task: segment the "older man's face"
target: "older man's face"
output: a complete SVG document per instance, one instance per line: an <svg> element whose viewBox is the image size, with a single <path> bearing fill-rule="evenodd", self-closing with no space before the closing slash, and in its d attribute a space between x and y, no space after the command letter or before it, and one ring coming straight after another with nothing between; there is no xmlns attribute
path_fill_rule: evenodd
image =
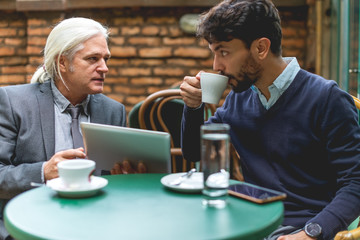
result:
<svg viewBox="0 0 360 240"><path fill-rule="evenodd" d="M108 48L107 42L103 35L99 34L89 39L83 43L83 48L77 52L75 54L71 62L67 60L65 64L67 69L61 73L64 80L70 92L74 92L77 94L87 96L85 95L91 94L102 93L105 79L105 75L108 71L107 62L110 56L110 52Z"/></svg>

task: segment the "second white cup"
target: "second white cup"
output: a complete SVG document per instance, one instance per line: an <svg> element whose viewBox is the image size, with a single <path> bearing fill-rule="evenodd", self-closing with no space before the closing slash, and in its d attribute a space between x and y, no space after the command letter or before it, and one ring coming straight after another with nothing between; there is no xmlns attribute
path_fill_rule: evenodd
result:
<svg viewBox="0 0 360 240"><path fill-rule="evenodd" d="M63 183L65 188L77 190L89 188L91 185L91 178L90 180L91 175L95 169L96 164L93 160L81 159L74 159L72 160L68 160L62 161L57 164L59 176Z"/></svg>
<svg viewBox="0 0 360 240"><path fill-rule="evenodd" d="M202 72L200 76L200 81L202 92L202 102L207 103L214 104L218 104L227 86L228 81L228 77L223 75L205 72Z"/></svg>

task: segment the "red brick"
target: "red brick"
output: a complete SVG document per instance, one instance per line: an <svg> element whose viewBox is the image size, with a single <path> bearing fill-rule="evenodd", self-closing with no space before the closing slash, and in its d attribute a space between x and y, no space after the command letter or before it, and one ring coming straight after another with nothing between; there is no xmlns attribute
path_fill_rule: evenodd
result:
<svg viewBox="0 0 360 240"><path fill-rule="evenodd" d="M210 50L204 48L194 47L179 47L174 51L174 55L176 56L183 57L204 58L210 57Z"/></svg>
<svg viewBox="0 0 360 240"><path fill-rule="evenodd" d="M20 19L22 20L14 20L9 22L9 27L15 27L17 28L26 27L26 23L25 19Z"/></svg>
<svg viewBox="0 0 360 240"><path fill-rule="evenodd" d="M132 59L130 62L131 65L138 66L142 66L140 65L147 66L155 66L164 65L165 63L165 61L160 59Z"/></svg>
<svg viewBox="0 0 360 240"><path fill-rule="evenodd" d="M110 44L119 45L123 45L125 41L125 38L123 37L110 37Z"/></svg>
<svg viewBox="0 0 360 240"><path fill-rule="evenodd" d="M115 92L120 93L127 95L144 95L145 91L143 88L131 87L130 85L128 86L115 86L114 89Z"/></svg>
<svg viewBox="0 0 360 240"><path fill-rule="evenodd" d="M0 20L0 28L4 28L9 26L9 21L7 20Z"/></svg>
<svg viewBox="0 0 360 240"><path fill-rule="evenodd" d="M169 31L170 31L169 35L172 37L176 37L184 35L183 34L182 30L178 27L172 26L170 28L169 26Z"/></svg>
<svg viewBox="0 0 360 240"><path fill-rule="evenodd" d="M140 33L140 28L138 27L122 27L121 30L121 35L136 35Z"/></svg>
<svg viewBox="0 0 360 240"><path fill-rule="evenodd" d="M30 64L38 66L42 64L43 62L43 57L41 56L30 56L29 58L29 62Z"/></svg>
<svg viewBox="0 0 360 240"><path fill-rule="evenodd" d="M27 58L25 57L16 56L13 56L9 57L1 57L0 60L0 65L9 65L7 66L16 65L23 65L27 63Z"/></svg>
<svg viewBox="0 0 360 240"><path fill-rule="evenodd" d="M204 39L199 39L198 42L198 44L200 47L209 48L209 43Z"/></svg>
<svg viewBox="0 0 360 240"><path fill-rule="evenodd" d="M176 86L174 85L178 86L182 83L183 79L183 77L178 77L176 78L166 78L165 80L165 84L169 86L169 88L172 88Z"/></svg>
<svg viewBox="0 0 360 240"><path fill-rule="evenodd" d="M104 94L108 94L112 92L112 90L111 86L104 84L103 88L103 92Z"/></svg>
<svg viewBox="0 0 360 240"><path fill-rule="evenodd" d="M24 66L5 66L0 68L1 69L1 73L4 74L12 74L16 73L21 74L25 74L26 72L26 67Z"/></svg>
<svg viewBox="0 0 360 240"><path fill-rule="evenodd" d="M117 66L115 67L127 65L129 62L129 60L127 59L122 59L110 58L108 62L108 66L111 67Z"/></svg>
<svg viewBox="0 0 360 240"><path fill-rule="evenodd" d="M292 37L296 35L297 35L297 30L295 28L287 27L283 27L282 30L283 37Z"/></svg>
<svg viewBox="0 0 360 240"><path fill-rule="evenodd" d="M212 68L213 64L213 58L211 58L201 61L200 62L200 66L205 67Z"/></svg>
<svg viewBox="0 0 360 240"><path fill-rule="evenodd" d="M143 26L142 32L141 30L142 34L147 35L157 35L160 31L159 27L155 26L145 26L144 28Z"/></svg>
<svg viewBox="0 0 360 240"><path fill-rule="evenodd" d="M36 71L39 66L29 65L27 65L26 68L26 73L28 73L32 74Z"/></svg>
<svg viewBox="0 0 360 240"><path fill-rule="evenodd" d="M28 32L24 29L18 29L17 34L16 36L21 37L25 37L27 33Z"/></svg>
<svg viewBox="0 0 360 240"><path fill-rule="evenodd" d="M161 78L149 77L142 77L138 78L133 78L130 80L130 84L139 85L150 85L154 84L158 85L162 83L162 79Z"/></svg>
<svg viewBox="0 0 360 240"><path fill-rule="evenodd" d="M28 22L27 20L29 26L48 26L48 22L44 19L40 19L30 18L29 20L28 18Z"/></svg>
<svg viewBox="0 0 360 240"><path fill-rule="evenodd" d="M18 46L16 47L23 46L26 44L26 43L24 38L6 38L5 40L5 44L7 45Z"/></svg>
<svg viewBox="0 0 360 240"><path fill-rule="evenodd" d="M127 85L128 81L128 78L126 77L106 77L105 80L105 84L116 83L126 83Z"/></svg>
<svg viewBox="0 0 360 240"><path fill-rule="evenodd" d="M199 69L190 69L187 75L194 76L196 76L199 72L201 70L208 72L212 72L212 68L203 68Z"/></svg>
<svg viewBox="0 0 360 240"><path fill-rule="evenodd" d="M25 83L26 81L26 77L23 75L1 75L0 78L0 83L5 84L12 84Z"/></svg>
<svg viewBox="0 0 360 240"><path fill-rule="evenodd" d="M159 67L154 69L154 73L155 75L159 75L176 76L182 76L184 75L184 71L183 68L161 68Z"/></svg>
<svg viewBox="0 0 360 240"><path fill-rule="evenodd" d="M305 47L306 43L306 39L302 38L290 38L292 39L287 38L282 40L282 44L288 48L299 48L303 49Z"/></svg>
<svg viewBox="0 0 360 240"><path fill-rule="evenodd" d="M42 54L43 48L44 47L31 46L27 46L26 52L29 54L40 55Z"/></svg>
<svg viewBox="0 0 360 240"><path fill-rule="evenodd" d="M149 96L151 94L159 91L165 89L164 87L157 87L151 86L153 87L148 87L147 90Z"/></svg>
<svg viewBox="0 0 360 240"><path fill-rule="evenodd" d="M119 73L117 73L117 69L115 68L110 68L109 66L109 70L107 74L105 75L110 76L115 76Z"/></svg>
<svg viewBox="0 0 360 240"><path fill-rule="evenodd" d="M195 43L196 41L196 39L194 37L190 38L185 38L187 37L181 38L172 38L166 37L163 39L163 43L166 45L191 45Z"/></svg>
<svg viewBox="0 0 360 240"><path fill-rule="evenodd" d="M111 47L110 50L112 56L115 57L132 57L137 56L136 48L134 47Z"/></svg>
<svg viewBox="0 0 360 240"><path fill-rule="evenodd" d="M161 39L156 37L133 37L128 39L128 43L132 45L140 45L155 46L159 46L161 42Z"/></svg>
<svg viewBox="0 0 360 240"><path fill-rule="evenodd" d="M177 23L179 21L176 18L172 17L150 17L147 19L147 23L155 24L160 25L160 24L164 24L168 25Z"/></svg>
<svg viewBox="0 0 360 240"><path fill-rule="evenodd" d="M31 81L32 75L34 74L28 74L24 77L26 77L26 83L30 83Z"/></svg>
<svg viewBox="0 0 360 240"><path fill-rule="evenodd" d="M48 36L52 29L47 27L48 28L28 28L27 32L29 36Z"/></svg>
<svg viewBox="0 0 360 240"><path fill-rule="evenodd" d="M14 55L15 51L14 47L0 47L0 56L10 56Z"/></svg>
<svg viewBox="0 0 360 240"><path fill-rule="evenodd" d="M151 75L151 69L149 68L123 68L119 69L119 75L122 76L140 76Z"/></svg>
<svg viewBox="0 0 360 240"><path fill-rule="evenodd" d="M168 34L168 29L164 26L160 27L159 37L160 36L167 36Z"/></svg>
<svg viewBox="0 0 360 240"><path fill-rule="evenodd" d="M124 96L123 96L119 94L107 94L107 96L114 100L120 102L121 104L124 100Z"/></svg>
<svg viewBox="0 0 360 240"><path fill-rule="evenodd" d="M172 49L168 47L162 47L160 48L143 48L139 50L139 56L142 57L148 58L149 57L153 57L157 58L164 57L169 57L172 55L171 51Z"/></svg>
<svg viewBox="0 0 360 240"><path fill-rule="evenodd" d="M108 29L109 33L109 36L115 36L119 35L119 31L120 33L119 28L110 28Z"/></svg>
<svg viewBox="0 0 360 240"><path fill-rule="evenodd" d="M47 38L48 37L41 37L35 36L37 37L29 36L28 39L28 44L30 45L45 46Z"/></svg>
<svg viewBox="0 0 360 240"><path fill-rule="evenodd" d="M197 64L198 63L194 60L190 59L168 59L167 62L167 64L173 65L186 66L196 66Z"/></svg>
<svg viewBox="0 0 360 240"><path fill-rule="evenodd" d="M145 96L127 96L126 98L126 102L124 103L134 105L142 101L147 97Z"/></svg>
<svg viewBox="0 0 360 240"><path fill-rule="evenodd" d="M18 55L22 56L27 55L25 46L23 47L15 47L15 54Z"/></svg>
<svg viewBox="0 0 360 240"><path fill-rule="evenodd" d="M17 29L15 28L0 28L0 37L12 37L17 36Z"/></svg>
<svg viewBox="0 0 360 240"><path fill-rule="evenodd" d="M304 51L301 49L289 49L285 48L284 50L283 48L283 56L286 57L293 57L302 58L304 55Z"/></svg>
<svg viewBox="0 0 360 240"><path fill-rule="evenodd" d="M113 21L115 26L120 25L142 25L144 22L143 18L139 16L135 17L121 18L115 18Z"/></svg>

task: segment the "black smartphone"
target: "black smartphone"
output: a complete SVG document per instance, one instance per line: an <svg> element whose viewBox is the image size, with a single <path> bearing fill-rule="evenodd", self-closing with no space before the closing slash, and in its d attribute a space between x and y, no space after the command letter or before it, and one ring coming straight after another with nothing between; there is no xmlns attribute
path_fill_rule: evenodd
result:
<svg viewBox="0 0 360 240"><path fill-rule="evenodd" d="M230 185L228 189L228 193L231 195L251 201L259 204L276 201L278 200L282 200L286 198L286 194L281 192L266 188L247 183L240 183L238 184Z"/></svg>

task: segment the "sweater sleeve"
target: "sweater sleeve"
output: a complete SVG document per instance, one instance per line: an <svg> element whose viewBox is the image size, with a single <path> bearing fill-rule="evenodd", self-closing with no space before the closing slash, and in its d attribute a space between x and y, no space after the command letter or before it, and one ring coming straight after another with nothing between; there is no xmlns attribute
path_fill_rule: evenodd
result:
<svg viewBox="0 0 360 240"><path fill-rule="evenodd" d="M328 154L328 158L337 175L337 188L335 197L332 200L321 212L306 223L315 222L322 226L323 233L322 235L323 239L332 239L338 231L345 229L348 225L360 215L360 130L358 122L358 115L352 97L334 85L329 94L324 107L321 126L322 131L326 144Z"/></svg>
<svg viewBox="0 0 360 240"><path fill-rule="evenodd" d="M181 131L181 145L183 156L186 160L194 162L200 161L200 127L204 122L204 104L200 108L194 109L189 108L185 104L183 113Z"/></svg>

